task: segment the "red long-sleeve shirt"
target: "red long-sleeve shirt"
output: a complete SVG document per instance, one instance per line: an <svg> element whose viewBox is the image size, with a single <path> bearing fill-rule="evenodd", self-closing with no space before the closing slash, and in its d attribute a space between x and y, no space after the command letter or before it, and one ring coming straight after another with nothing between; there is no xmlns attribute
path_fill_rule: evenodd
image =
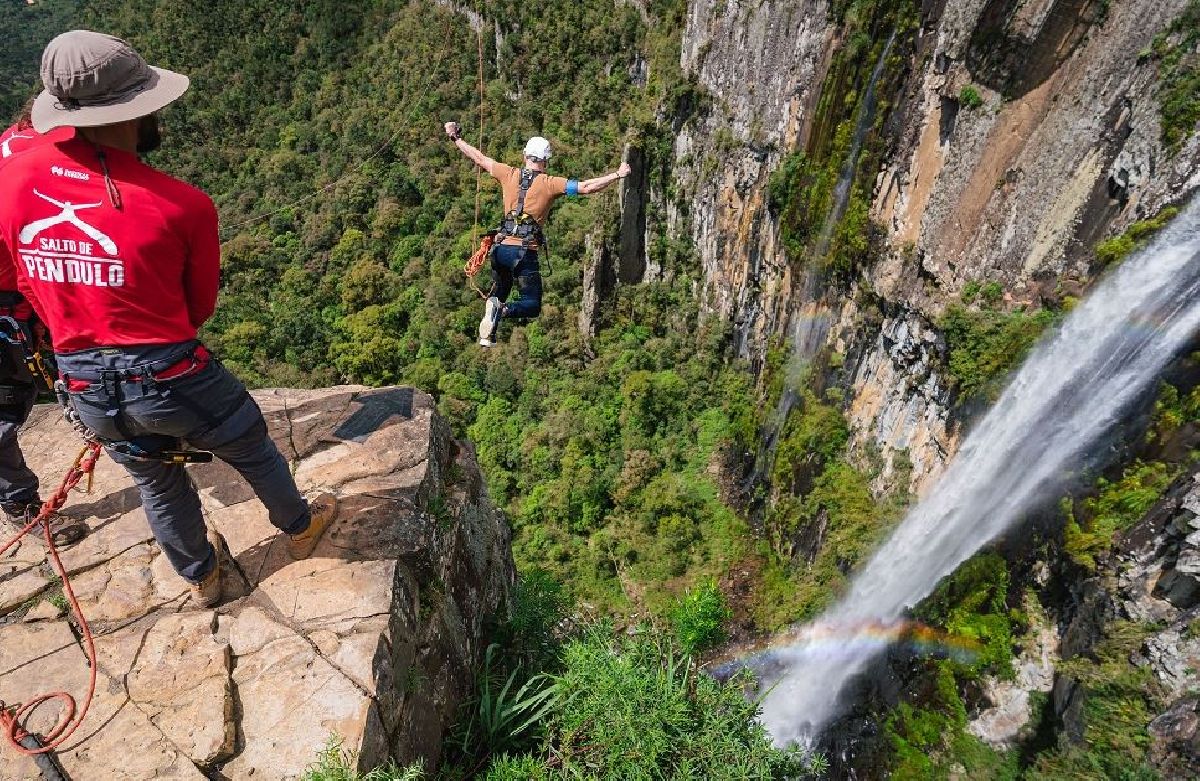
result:
<svg viewBox="0 0 1200 781"><path fill-rule="evenodd" d="M119 210L110 203L97 146L79 137L65 141L45 144L0 163L0 255L6 251L15 262L18 286L53 334L56 352L65 353L98 347L175 343L190 340L214 311L219 283L220 252L216 209L203 191L145 165L133 154L107 147L103 148L111 178L118 189L123 208ZM0 256L0 267L9 260Z"/></svg>
<svg viewBox="0 0 1200 781"><path fill-rule="evenodd" d="M30 126L24 126L20 123L12 125L0 133L0 163L17 155L35 148L43 143L53 143L70 139L75 133L74 128L65 127L56 129L44 134L40 134ZM12 262L0 262L0 292L14 292L18 290L16 268ZM22 302L12 307L11 314L20 320L28 320L32 313L32 307L26 302ZM0 260L6 259L7 255L0 244Z"/></svg>

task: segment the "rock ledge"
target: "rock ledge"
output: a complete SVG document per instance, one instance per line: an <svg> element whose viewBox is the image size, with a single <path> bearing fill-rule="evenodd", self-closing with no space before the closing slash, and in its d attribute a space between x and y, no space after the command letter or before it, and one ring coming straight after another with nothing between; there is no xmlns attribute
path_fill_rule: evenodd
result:
<svg viewBox="0 0 1200 781"><path fill-rule="evenodd" d="M119 466L102 459L92 496L73 497L65 512L88 519L91 535L62 556L97 639L100 672L96 698L85 723L59 757L71 778L290 779L298 777L331 735L338 734L366 768L391 755L403 763L423 758L431 768L459 704L469 695L488 624L507 598L513 575L509 530L490 503L472 452L454 440L429 396L409 389L347 386L316 391L272 390L254 392L284 455L292 461L302 490L331 490L341 499L338 518L309 560L292 563L260 503L233 470L221 462L189 468L201 494L210 528L221 533L236 567L225 567L227 601L215 610L198 610L152 540L135 488ZM59 594L40 549L28 543L0 562L0 700L13 704L45 691L62 689L83 696L88 669L73 627L54 605ZM51 488L74 455L76 439L53 406L37 409L21 437L29 463ZM33 763L0 747L0 781L39 777ZM36 714L33 727L45 729L58 714L49 705Z"/></svg>

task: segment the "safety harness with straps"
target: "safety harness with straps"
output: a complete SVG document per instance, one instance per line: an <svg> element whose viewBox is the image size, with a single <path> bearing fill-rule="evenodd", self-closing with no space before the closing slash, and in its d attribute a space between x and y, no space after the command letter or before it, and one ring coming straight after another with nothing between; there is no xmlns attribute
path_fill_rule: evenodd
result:
<svg viewBox="0 0 1200 781"><path fill-rule="evenodd" d="M511 236L521 239L519 262L524 259L525 254L535 244L542 253L546 263L547 276L553 273L550 263L550 247L541 224L524 210L524 206L527 194L537 176L543 172L522 168L517 199L513 209L505 214L498 229L484 235L478 247L473 253L464 267L464 272L476 292L484 299L491 295L491 291L485 292L474 283L474 277L479 273L490 258L495 249Z"/></svg>
<svg viewBox="0 0 1200 781"><path fill-rule="evenodd" d="M170 386L172 382L194 374L205 368L213 358L203 344L193 343L182 353L158 361L141 364L125 369L103 369L96 373L63 373L54 388L70 422L88 438L102 443L111 450L139 460L152 460L175 464L211 462L213 453L200 450L183 449L178 438L157 434L135 435L127 428L123 408L131 392L139 397L154 393L164 396L168 395L197 414L212 429L221 422L185 394L174 391ZM75 402L102 409L125 439L117 440L100 437L85 426L74 409ZM71 392L80 393L97 385L102 387L106 404L100 405L81 396L71 398Z"/></svg>
<svg viewBox="0 0 1200 781"><path fill-rule="evenodd" d="M535 180L542 172L530 169L521 169L518 196L514 208L507 213L502 220L499 228L495 233L493 246L501 244L509 237L515 237L521 240L521 253L519 259L523 259L525 254L533 245L543 250L548 262L549 254L549 245L541 224L531 215L526 212L524 208L526 197Z"/></svg>

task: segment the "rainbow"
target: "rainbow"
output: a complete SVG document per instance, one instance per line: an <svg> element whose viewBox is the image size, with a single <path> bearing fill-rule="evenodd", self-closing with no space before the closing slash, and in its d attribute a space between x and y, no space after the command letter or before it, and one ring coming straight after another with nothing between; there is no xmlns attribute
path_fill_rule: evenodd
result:
<svg viewBox="0 0 1200 781"><path fill-rule="evenodd" d="M757 674L769 677L772 670L802 661L821 658L854 657L865 651L880 651L892 647L901 648L915 655L946 657L965 664L974 662L982 649L980 644L971 638L955 636L916 621L904 620L892 621L866 620L855 622L819 622L791 629L777 636L767 645L718 664L710 669L711 674L720 679L727 679L743 669L749 669Z"/></svg>

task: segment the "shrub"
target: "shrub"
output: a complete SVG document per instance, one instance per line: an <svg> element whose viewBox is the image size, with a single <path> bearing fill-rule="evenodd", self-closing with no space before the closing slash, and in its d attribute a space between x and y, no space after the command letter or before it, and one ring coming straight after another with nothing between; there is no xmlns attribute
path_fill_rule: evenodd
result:
<svg viewBox="0 0 1200 781"><path fill-rule="evenodd" d="M541 665L557 650L556 627L564 619L568 603L562 584L544 569L536 567L520 573L514 592L507 619L497 631L497 640L511 658L534 665Z"/></svg>
<svg viewBox="0 0 1200 781"><path fill-rule="evenodd" d="M677 639L685 654L694 655L719 645L727 636L723 625L732 615L726 604L724 597L714 580L710 580L687 592L672 610L669 617Z"/></svg>
<svg viewBox="0 0 1200 781"><path fill-rule="evenodd" d="M740 686L722 684L698 672L688 658L671 650L660 637L648 632L623 639L601 629L569 644L565 650L561 706L551 719L551 740L561 766L560 777L628 778L727 779L796 777L808 773L809 763L800 752L775 749L763 727L757 722L758 706L744 697Z"/></svg>
<svg viewBox="0 0 1200 781"><path fill-rule="evenodd" d="M959 102L965 108L972 110L980 108L984 104L984 100L976 88L972 85L966 85L961 88L959 95Z"/></svg>
<svg viewBox="0 0 1200 781"><path fill-rule="evenodd" d="M1004 675L1011 674L1014 649L1013 615L1006 605L1009 577L1006 561L999 554L984 553L971 558L939 583L933 594L921 603L916 615L935 626L942 628L952 637L969 640L979 647L973 656L951 660L951 669L972 676L987 671Z"/></svg>

